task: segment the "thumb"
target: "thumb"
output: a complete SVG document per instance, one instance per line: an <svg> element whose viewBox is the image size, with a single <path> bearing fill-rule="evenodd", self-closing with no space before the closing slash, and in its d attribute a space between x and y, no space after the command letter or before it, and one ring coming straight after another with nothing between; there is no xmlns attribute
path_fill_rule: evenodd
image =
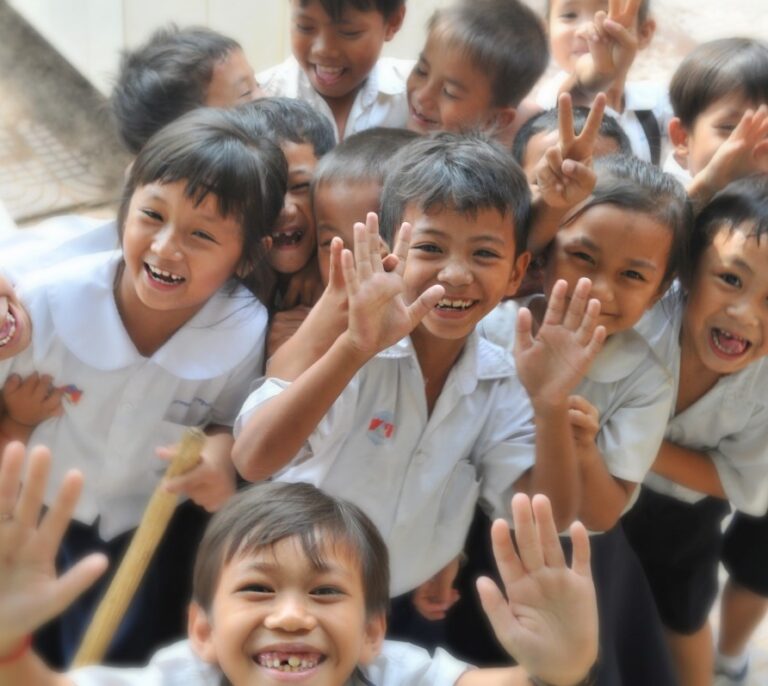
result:
<svg viewBox="0 0 768 686"><path fill-rule="evenodd" d="M108 559L104 554L96 553L88 556L80 561L57 580L53 592L46 605L46 621L55 617L63 612L105 572L108 566Z"/></svg>
<svg viewBox="0 0 768 686"><path fill-rule="evenodd" d="M414 327L435 307L443 296L445 291L444 287L439 285L434 285L425 290L408 308L408 312L412 323Z"/></svg>
<svg viewBox="0 0 768 686"><path fill-rule="evenodd" d="M499 642L508 652L512 652L509 647L516 628L517 622L509 608L498 586L489 577L481 577L477 579L476 586L483 610L488 618L495 636Z"/></svg>

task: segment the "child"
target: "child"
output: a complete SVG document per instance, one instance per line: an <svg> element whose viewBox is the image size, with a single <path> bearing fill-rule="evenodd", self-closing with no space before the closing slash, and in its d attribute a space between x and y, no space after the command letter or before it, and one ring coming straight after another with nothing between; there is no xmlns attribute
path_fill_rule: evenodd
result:
<svg viewBox="0 0 768 686"><path fill-rule="evenodd" d="M18 445L7 451L0 465L0 634L0 682L49 686L142 684L217 686L224 681L235 686L283 682L337 686L402 686L415 685L448 686L522 686L533 682L564 686L586 685L597 651L594 593L589 571L589 543L582 525L572 525L576 549L572 569L566 568L546 498L539 496L531 504L525 496L517 495L511 507L518 533L519 557L502 522L494 524L495 549L507 599L487 578L477 585L499 639L522 666L495 670L474 670L440 650L434 657L411 645L383 641L388 593L387 549L375 527L356 506L324 494L308 484L262 483L237 494L210 522L197 556L188 626L189 639L162 650L145 669L88 667L59 675L50 671L30 650L25 635L62 610L105 569L105 560L97 555L83 560L65 577L57 579L52 564L58 542L76 503L80 483L79 474L68 474L51 509L38 527L39 492L44 490L50 457L42 447L33 451L24 488L18 496L23 453Z"/></svg>
<svg viewBox="0 0 768 686"><path fill-rule="evenodd" d="M522 304L531 310L535 324L543 320L546 301L558 280L564 279L572 289L584 276L592 280L592 295L600 301L600 323L606 328L606 343L570 399L581 486L581 504L578 515L593 532L604 532L594 539L593 570L596 576L601 620L601 663L598 678L600 684L665 683L663 642L642 573L616 524L635 499L635 491L651 467L662 438L672 398L670 378L644 339L632 329L644 313L658 301L673 277L683 254L690 212L683 187L656 168L633 157L614 156L596 161L597 184L590 198L573 210L565 219L546 255L543 277L545 295L501 303L482 323L482 333L511 350ZM624 614L630 601L635 608L632 625L627 627ZM642 668L631 667L638 655L645 655Z"/></svg>
<svg viewBox="0 0 768 686"><path fill-rule="evenodd" d="M630 140L634 154L644 160L660 164L662 147L670 114L666 88L658 83L626 81L637 50L647 47L654 35L656 24L650 13L649 0L568 0L549 0L546 9L550 48L554 61L562 71L550 82L543 85L536 99L540 107L549 108L556 104L558 92L571 92L576 105L588 106L597 91L605 91L608 97L609 113L616 116Z"/></svg>
<svg viewBox="0 0 768 686"><path fill-rule="evenodd" d="M285 159L271 142L252 137L239 112L201 108L182 117L154 136L133 163L118 216L123 252L88 255L33 274L23 283L23 296L34 324L31 347L15 358L11 370L23 376L34 371L50 374L67 398L64 415L39 425L30 439L30 446L44 442L57 446L56 476L77 465L93 479L76 513L77 523L65 539L61 560L79 557L79 550L101 549L114 558L124 546L127 532L136 526L162 469L154 449L177 442L187 425L203 426L209 433L200 467L170 485L210 510L216 509L235 489L228 430L252 380L261 370L267 312L253 294L260 289L263 242L281 207L286 178ZM146 577L161 597L179 587L169 566L175 555L157 561L157 568ZM154 646L157 637L145 626L127 642L123 659L135 659ZM65 617L63 663L76 646L85 617ZM153 631L165 632L162 602L145 600L154 614Z"/></svg>
<svg viewBox="0 0 768 686"><path fill-rule="evenodd" d="M711 683L713 667L712 640L707 616L718 592L717 570L721 539L721 523L731 504L749 515L763 515L768 507L768 425L765 414L766 365L768 320L765 305L768 289L765 267L768 251L764 238L768 228L768 180L764 175L733 183L715 197L696 219L689 249L690 267L683 275L684 296L675 288L642 324L641 329L675 377L676 401L659 454L636 506L625 518L626 531L642 560L663 618L682 685ZM765 579L765 570L758 571L750 551L743 550L741 562Z"/></svg>
<svg viewBox="0 0 768 686"><path fill-rule="evenodd" d="M547 150L558 142L560 117L558 108L553 108L538 114L531 118L523 125L515 136L512 148L513 155L524 171L530 183L536 183L536 168ZM616 154L628 155L632 153L628 138L614 117L607 115L602 118L593 150L593 158ZM573 127L575 135L581 134L588 119L589 111L586 107L575 107L573 111Z"/></svg>
<svg viewBox="0 0 768 686"><path fill-rule="evenodd" d="M376 126L403 126L407 117L405 82L412 61L379 57L384 43L391 40L402 26L405 13L405 0L291 0L291 44L293 56L281 64L259 74L258 79L266 94L296 98L308 102L332 124L337 141L355 132Z"/></svg>
<svg viewBox="0 0 768 686"><path fill-rule="evenodd" d="M356 222L363 221L370 212L378 213L380 196L386 170L398 150L416 137L415 133L406 130L377 127L352 135L337 146L320 161L315 171L310 189L310 197L317 234L317 262L323 287L328 286L331 260L331 242L337 235L347 248L353 245L353 227ZM275 313L271 320L268 341L269 368L281 369L280 378L295 378L282 376L286 369L273 357L277 349L291 337L308 315L309 307L299 307L288 311ZM329 337L336 338L346 327L346 298L344 293L340 303L329 311L321 308L333 321L325 320L323 327ZM300 351L293 348L305 346L308 342L296 340L291 349L279 355L289 364L295 362ZM385 255L391 247L381 244Z"/></svg>
<svg viewBox="0 0 768 686"><path fill-rule="evenodd" d="M689 193L699 206L706 204L713 195L734 180L758 171L768 171L768 84L768 42L746 38L727 38L702 44L689 53L677 69L670 84L670 98L675 116L669 123L669 134L673 149L665 164L665 170L677 176L688 187Z"/></svg>
<svg viewBox="0 0 768 686"><path fill-rule="evenodd" d="M241 47L235 40L206 28L192 27L181 29L172 25L154 32L145 44L123 54L110 102L120 137L127 149L135 155L153 134L186 112L201 106L230 107L253 100L262 95L254 77L254 73Z"/></svg>
<svg viewBox="0 0 768 686"><path fill-rule="evenodd" d="M548 57L545 35L539 17L520 0L465 0L438 10L429 19L427 40L407 81L409 113L408 128L421 133L440 130L457 131L482 129L509 146L521 119L517 115L517 108L545 71Z"/></svg>
<svg viewBox="0 0 768 686"><path fill-rule="evenodd" d="M400 152L382 192L382 223L386 234L405 221L399 240L397 268L386 273L381 262L376 224L355 226L356 269L351 267L351 252L343 252L350 323L329 350L292 384L271 378L249 398L240 415L233 460L247 480L259 480L279 471L278 480L311 480L330 492L341 492L358 501L382 530L393 558L392 588L397 595L413 589L458 557L477 498L492 512L504 512L503 500L517 487L546 488L562 501L557 518L567 520L575 499L556 484L542 483L533 472L534 436L530 406L508 358L474 333L474 326L522 276L528 256L516 246L524 245L529 197L527 183L507 151L481 138L445 134L413 141ZM546 404L535 435L537 460L556 460L567 471L572 453L565 402L557 393L568 385L570 369L547 373L551 361L539 341L527 341L521 359L541 354L542 367L525 367L535 406ZM584 287L571 306L567 328L553 316L552 325L578 366L599 348L600 332L594 332L594 302L588 307Z"/></svg>

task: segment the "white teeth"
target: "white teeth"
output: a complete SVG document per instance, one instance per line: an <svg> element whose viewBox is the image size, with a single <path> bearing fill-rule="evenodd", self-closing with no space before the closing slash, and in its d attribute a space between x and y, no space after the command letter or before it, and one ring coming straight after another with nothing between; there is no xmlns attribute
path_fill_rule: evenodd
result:
<svg viewBox="0 0 768 686"><path fill-rule="evenodd" d="M340 75L343 71L343 67L330 67L318 65L315 65L316 72L321 76L334 77Z"/></svg>
<svg viewBox="0 0 768 686"><path fill-rule="evenodd" d="M186 280L182 277L167 271L154 267L153 265L147 264L148 269L151 275L157 279L172 283L180 283Z"/></svg>
<svg viewBox="0 0 768 686"><path fill-rule="evenodd" d="M473 301L469 300L444 298L439 301L437 308L448 309L456 309L463 310L467 309L473 305Z"/></svg>
<svg viewBox="0 0 768 686"><path fill-rule="evenodd" d="M12 313L9 311L6 317L6 321L0 330L1 331L7 329L7 332L1 340L0 338L0 348L6 345L14 338L16 331L16 320Z"/></svg>
<svg viewBox="0 0 768 686"><path fill-rule="evenodd" d="M284 672L299 672L309 670L317 666L319 658L313 657L308 658L297 655L291 655L281 658L272 652L268 654L261 654L257 656L258 663L262 666Z"/></svg>

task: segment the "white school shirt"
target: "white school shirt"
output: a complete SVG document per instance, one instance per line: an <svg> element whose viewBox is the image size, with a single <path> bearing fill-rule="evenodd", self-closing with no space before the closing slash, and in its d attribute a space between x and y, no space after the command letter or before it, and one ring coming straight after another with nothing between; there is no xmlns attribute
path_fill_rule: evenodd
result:
<svg viewBox="0 0 768 686"><path fill-rule="evenodd" d="M375 523L388 546L391 563L391 592L394 597L413 589L430 578L461 552L477 500L491 516L509 518L509 505L514 483L534 462L534 429L530 401L516 374L513 361L504 351L472 332L463 351L450 373L430 417L427 413L424 379L409 337L375 356L355 375L292 462L273 478L283 481L308 482L358 505ZM235 435L256 407L288 387L285 381L269 378L247 400L235 425Z"/></svg>
<svg viewBox="0 0 768 686"><path fill-rule="evenodd" d="M406 89L406 80L415 64L415 60L380 57L355 97L345 128L343 138L364 130L378 126L394 128L405 128L408 117L408 103ZM328 104L312 86L309 78L292 55L285 61L258 74L257 81L268 96L282 96L299 99L308 102L331 123L337 142L341 139L333 114Z"/></svg>
<svg viewBox="0 0 768 686"><path fill-rule="evenodd" d="M77 686L220 686L222 678L221 671L216 667L201 660L193 650L189 641L184 640L158 651L147 666L139 668L86 667L69 672L66 676ZM403 642L385 641L380 654L371 665L361 668L342 686L453 686L462 674L472 668L468 664L456 659L439 647L433 657L424 649Z"/></svg>
<svg viewBox="0 0 768 686"><path fill-rule="evenodd" d="M0 265L16 280L29 271L43 269L76 256L118 249L120 244L116 222L76 215L65 215L49 219L36 226L16 231L0 240Z"/></svg>
<svg viewBox="0 0 768 686"><path fill-rule="evenodd" d="M666 86L654 81L629 81L625 83L624 98L624 111L620 113L609 107L605 111L616 119L629 138L634 155L647 162L651 162L651 153L650 144L635 111L652 110L659 126L661 146L661 158L663 161L668 144L668 124L673 115ZM545 109L556 107L560 88L568 76L567 72L561 71L543 84L537 92L536 101L539 106Z"/></svg>
<svg viewBox="0 0 768 686"><path fill-rule="evenodd" d="M721 377L712 389L681 413L673 416L674 403L664 439L681 446L707 453L714 463L728 500L739 510L753 516L763 516L768 508L768 362L764 356L739 372ZM680 368L680 347L679 340L684 304L679 288L675 287L642 319L637 328L647 339L673 375L675 397L677 396ZM671 481L655 473L649 473L644 484L653 490L689 503L700 501L705 495Z"/></svg>
<svg viewBox="0 0 768 686"><path fill-rule="evenodd" d="M83 256L28 275L21 283L20 294L33 320L32 346L15 358L10 370L24 377L34 371L51 374L57 387L66 387L63 416L46 420L35 429L28 445L49 445L54 456L45 503L50 503L65 473L73 467L83 471L86 483L75 513L75 520L91 525L99 517L99 534L106 540L137 526L147 503L167 465L155 456L155 447L177 443L186 427L213 424L232 425L253 379L261 372L267 316L265 308L243 287L219 290L174 336L149 358L141 357L124 329L113 295L116 272L122 258L119 251Z"/></svg>
<svg viewBox="0 0 768 686"><path fill-rule="evenodd" d="M643 481L658 453L662 440L673 397L673 386L671 377L642 336L632 330L617 333L608 338L583 379L573 393L583 397L596 407L599 413L599 430L595 440L608 470L615 477L638 484ZM520 307L529 304L533 297L503 301L482 320L478 329L482 335L512 351L514 347L516 319ZM637 497L637 490L625 507L626 512Z"/></svg>

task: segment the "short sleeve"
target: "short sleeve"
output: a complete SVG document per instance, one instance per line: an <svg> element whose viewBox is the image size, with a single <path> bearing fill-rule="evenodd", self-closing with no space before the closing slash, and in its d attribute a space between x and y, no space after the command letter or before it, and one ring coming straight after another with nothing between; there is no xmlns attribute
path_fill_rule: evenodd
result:
<svg viewBox="0 0 768 686"><path fill-rule="evenodd" d="M373 665L366 668L364 672L369 682L381 686L454 686L463 673L472 668L470 665L455 658L444 650L438 647L433 657L424 649L410 644L393 641L385 641L382 652Z"/></svg>

